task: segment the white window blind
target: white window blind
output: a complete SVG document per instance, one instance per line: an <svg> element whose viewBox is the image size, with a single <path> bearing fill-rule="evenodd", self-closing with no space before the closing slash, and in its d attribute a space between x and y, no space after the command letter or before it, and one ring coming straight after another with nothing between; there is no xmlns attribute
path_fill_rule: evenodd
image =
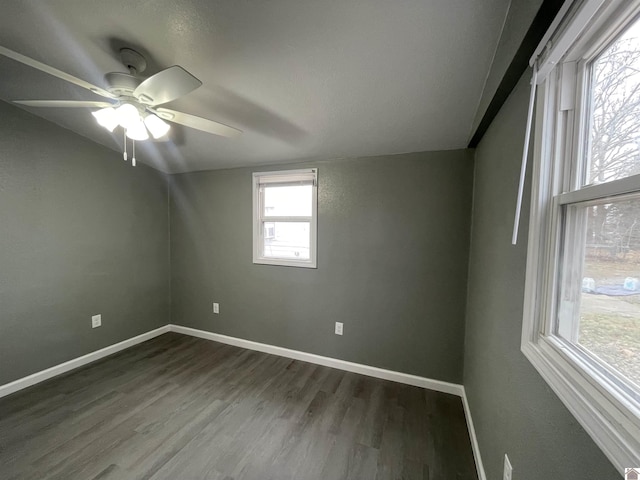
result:
<svg viewBox="0 0 640 480"><path fill-rule="evenodd" d="M295 171L272 173L273 172L255 174L256 178L256 182L260 185L264 185L281 184L292 185L296 184L300 185L309 184L315 184L316 180L316 171L313 170L303 171Z"/></svg>
<svg viewBox="0 0 640 480"><path fill-rule="evenodd" d="M545 82L547 78L567 51L569 47L573 45L598 12L607 4L607 0L566 0L529 61L529 65L533 68L532 84L526 126L521 167L512 237L512 244L517 245L518 233L526 171L533 115L535 104L536 89L537 85Z"/></svg>

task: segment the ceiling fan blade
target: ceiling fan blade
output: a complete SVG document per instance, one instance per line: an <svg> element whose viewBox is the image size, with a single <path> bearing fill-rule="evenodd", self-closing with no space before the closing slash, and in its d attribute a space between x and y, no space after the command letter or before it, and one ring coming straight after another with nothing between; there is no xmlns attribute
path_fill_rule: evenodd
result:
<svg viewBox="0 0 640 480"><path fill-rule="evenodd" d="M134 90L133 95L141 102L150 105L158 105L166 103L176 99L194 90L202 85L201 81L179 66L172 66L146 79Z"/></svg>
<svg viewBox="0 0 640 480"><path fill-rule="evenodd" d="M212 121L204 118L181 112L158 107L155 112L160 118L209 133L226 137L234 137L240 135L241 131L218 122Z"/></svg>
<svg viewBox="0 0 640 480"><path fill-rule="evenodd" d="M109 98L116 98L111 93L94 85L55 68L28 57L4 47L0 46L0 54L36 69L42 71L51 75L89 90L101 96Z"/></svg>
<svg viewBox="0 0 640 480"><path fill-rule="evenodd" d="M15 103L32 107L57 107L80 108L101 108L114 106L111 103L98 101L84 101L62 100L17 100L12 102Z"/></svg>

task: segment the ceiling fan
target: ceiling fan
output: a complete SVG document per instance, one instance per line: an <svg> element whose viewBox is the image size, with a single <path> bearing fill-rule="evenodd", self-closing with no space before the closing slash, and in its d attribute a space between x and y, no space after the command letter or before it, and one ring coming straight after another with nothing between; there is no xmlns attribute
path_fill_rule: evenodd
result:
<svg viewBox="0 0 640 480"><path fill-rule="evenodd" d="M92 113L100 125L110 131L119 126L124 129L124 135L134 141L146 140L151 136L157 139L163 137L170 128L168 121L216 135L231 137L239 135L241 131L227 125L186 113L160 107L162 105L185 95L201 86L203 83L179 65L172 66L144 79L138 77L146 68L147 64L145 58L135 50L124 48L120 50L121 60L130 73L114 72L108 73L104 76L106 88L104 89L50 66L4 47L0 46L0 54L19 62L81 87L108 99L107 101L41 100L15 100L16 103L32 107L100 108ZM127 160L126 143L125 139L124 159ZM135 152L131 162L135 167Z"/></svg>

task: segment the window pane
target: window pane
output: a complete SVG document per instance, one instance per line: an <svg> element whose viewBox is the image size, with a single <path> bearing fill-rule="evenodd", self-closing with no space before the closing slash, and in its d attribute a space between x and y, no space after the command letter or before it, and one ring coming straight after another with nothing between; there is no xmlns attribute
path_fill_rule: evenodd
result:
<svg viewBox="0 0 640 480"><path fill-rule="evenodd" d="M297 185L295 186L265 186L264 195L264 216L312 216L312 185Z"/></svg>
<svg viewBox="0 0 640 480"><path fill-rule="evenodd" d="M586 175L583 184L598 184L640 173L640 21L637 21L599 56L593 64L592 73L590 117L590 133Z"/></svg>
<svg viewBox="0 0 640 480"><path fill-rule="evenodd" d="M556 333L571 342L580 345L603 362L636 384L636 390L640 392L640 198L587 206L570 206L567 211L565 236L573 247L564 251L561 299L559 309L559 321ZM572 237L581 237L580 241L572 241Z"/></svg>
<svg viewBox="0 0 640 480"><path fill-rule="evenodd" d="M264 257L271 258L275 258L301 260L310 260L310 222L264 222Z"/></svg>

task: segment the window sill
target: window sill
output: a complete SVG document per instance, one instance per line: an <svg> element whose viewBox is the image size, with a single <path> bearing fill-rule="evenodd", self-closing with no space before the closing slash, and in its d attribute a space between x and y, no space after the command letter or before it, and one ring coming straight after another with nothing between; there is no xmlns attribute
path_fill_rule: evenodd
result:
<svg viewBox="0 0 640 480"><path fill-rule="evenodd" d="M281 259L261 258L253 258L253 264L271 265L289 267L296 267L303 268L316 269L317 267L315 261L298 261Z"/></svg>
<svg viewBox="0 0 640 480"><path fill-rule="evenodd" d="M570 361L547 339L542 338L535 342L522 343L522 352L595 442L619 471L624 475L624 468L640 465L640 436L639 419L634 412L635 408L622 397L610 392L606 394L593 384L594 380L589 378L579 367Z"/></svg>

